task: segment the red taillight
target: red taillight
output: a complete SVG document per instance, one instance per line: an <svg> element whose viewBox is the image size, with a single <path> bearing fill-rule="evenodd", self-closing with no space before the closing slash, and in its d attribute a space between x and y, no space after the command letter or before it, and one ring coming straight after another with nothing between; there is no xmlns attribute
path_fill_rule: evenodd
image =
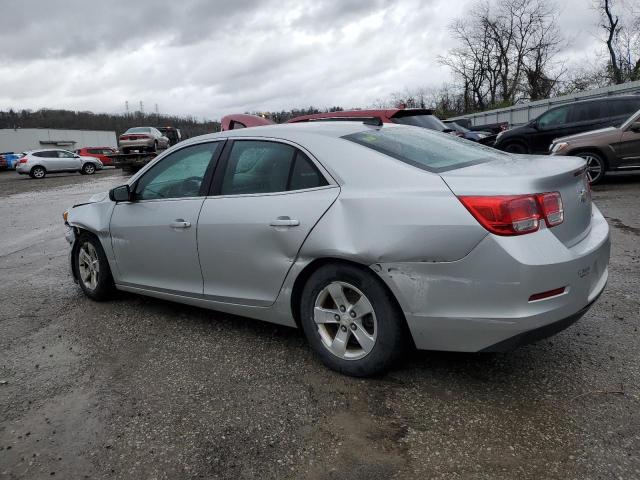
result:
<svg viewBox="0 0 640 480"><path fill-rule="evenodd" d="M564 221L564 214L562 200L559 192L551 192L537 195L538 202L539 204L546 223L549 228L560 224Z"/></svg>
<svg viewBox="0 0 640 480"><path fill-rule="evenodd" d="M18 162L19 164L23 164L27 163L28 159L25 157L21 158L20 158Z"/></svg>
<svg viewBox="0 0 640 480"><path fill-rule="evenodd" d="M544 219L548 227L552 227L561 223L564 219L561 198L558 192L530 195L490 196L459 196L460 200L463 204L482 226L492 233L504 236L511 236L532 233L539 229L541 219Z"/></svg>

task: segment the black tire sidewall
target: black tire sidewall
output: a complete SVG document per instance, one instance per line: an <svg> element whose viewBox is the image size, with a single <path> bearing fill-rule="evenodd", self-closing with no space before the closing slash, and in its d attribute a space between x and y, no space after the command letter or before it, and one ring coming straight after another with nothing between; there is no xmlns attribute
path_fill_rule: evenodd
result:
<svg viewBox="0 0 640 480"><path fill-rule="evenodd" d="M84 233L79 236L73 252L73 267L77 275L78 283L85 294L90 298L94 300L101 301L111 298L114 290L114 284L107 258L100 242L95 236ZM86 243L91 243L97 252L99 261L99 271L98 282L96 288L92 290L86 286L80 277L79 264L79 254L81 247Z"/></svg>
<svg viewBox="0 0 640 480"><path fill-rule="evenodd" d="M383 372L393 365L402 352L406 343L406 334L402 313L380 280L364 268L344 264L329 264L321 267L310 276L305 285L301 298L300 319L303 330L310 345L326 366L343 374L362 377L375 375ZM321 290L332 281L343 281L356 287L365 294L373 306L377 321L377 336L375 345L370 353L358 360L343 360L331 353L323 344L313 318L313 311L316 299Z"/></svg>
<svg viewBox="0 0 640 480"><path fill-rule="evenodd" d="M510 142L505 145L504 150L505 151L509 153L518 154L525 154L527 153L527 149L525 145L519 142Z"/></svg>

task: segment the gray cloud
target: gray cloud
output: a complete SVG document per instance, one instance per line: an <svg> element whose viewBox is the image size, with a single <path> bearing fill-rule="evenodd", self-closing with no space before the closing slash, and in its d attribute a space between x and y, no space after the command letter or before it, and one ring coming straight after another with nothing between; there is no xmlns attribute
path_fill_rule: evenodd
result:
<svg viewBox="0 0 640 480"><path fill-rule="evenodd" d="M453 46L446 27L455 18L465 13L469 3L444 0L241 0L227 1L193 0L178 2L167 0L142 1L30 0L5 0L0 3L3 18L0 41L0 109L44 107L116 112L123 111L126 99L136 106L141 99L150 110L158 102L160 111L216 118L233 111L273 110L312 105L364 106L379 98L407 87L438 86L450 80L448 71L437 63L437 57ZM568 42L562 60L581 63L599 48L594 33L594 13L583 0L566 0L559 19Z"/></svg>

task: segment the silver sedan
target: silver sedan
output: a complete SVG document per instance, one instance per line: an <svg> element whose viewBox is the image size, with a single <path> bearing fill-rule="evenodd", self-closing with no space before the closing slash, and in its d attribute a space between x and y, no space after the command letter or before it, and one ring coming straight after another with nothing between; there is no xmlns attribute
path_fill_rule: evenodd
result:
<svg viewBox="0 0 640 480"><path fill-rule="evenodd" d="M302 328L312 348L329 368L355 376L373 375L391 366L409 344L421 349L460 351L501 351L551 335L579 319L602 292L607 281L610 242L608 224L592 202L583 159L571 157L539 157L508 154L444 134L414 127L369 125L360 121L263 126L197 137L169 149L123 185L65 212L73 275L89 298L105 301L117 289Z"/></svg>

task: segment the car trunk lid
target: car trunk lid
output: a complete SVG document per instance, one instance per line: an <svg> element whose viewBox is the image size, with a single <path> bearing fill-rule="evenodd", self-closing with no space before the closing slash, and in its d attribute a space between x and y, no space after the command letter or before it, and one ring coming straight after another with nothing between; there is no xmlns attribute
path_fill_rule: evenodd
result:
<svg viewBox="0 0 640 480"><path fill-rule="evenodd" d="M504 155L499 158L483 163L439 173L456 196L488 196L536 194L550 192L559 192L562 198L564 213L564 219L562 223L551 228L551 232L568 247L577 243L588 233L591 222L591 197L590 190L585 174L585 161L576 157L559 157L524 155Z"/></svg>

